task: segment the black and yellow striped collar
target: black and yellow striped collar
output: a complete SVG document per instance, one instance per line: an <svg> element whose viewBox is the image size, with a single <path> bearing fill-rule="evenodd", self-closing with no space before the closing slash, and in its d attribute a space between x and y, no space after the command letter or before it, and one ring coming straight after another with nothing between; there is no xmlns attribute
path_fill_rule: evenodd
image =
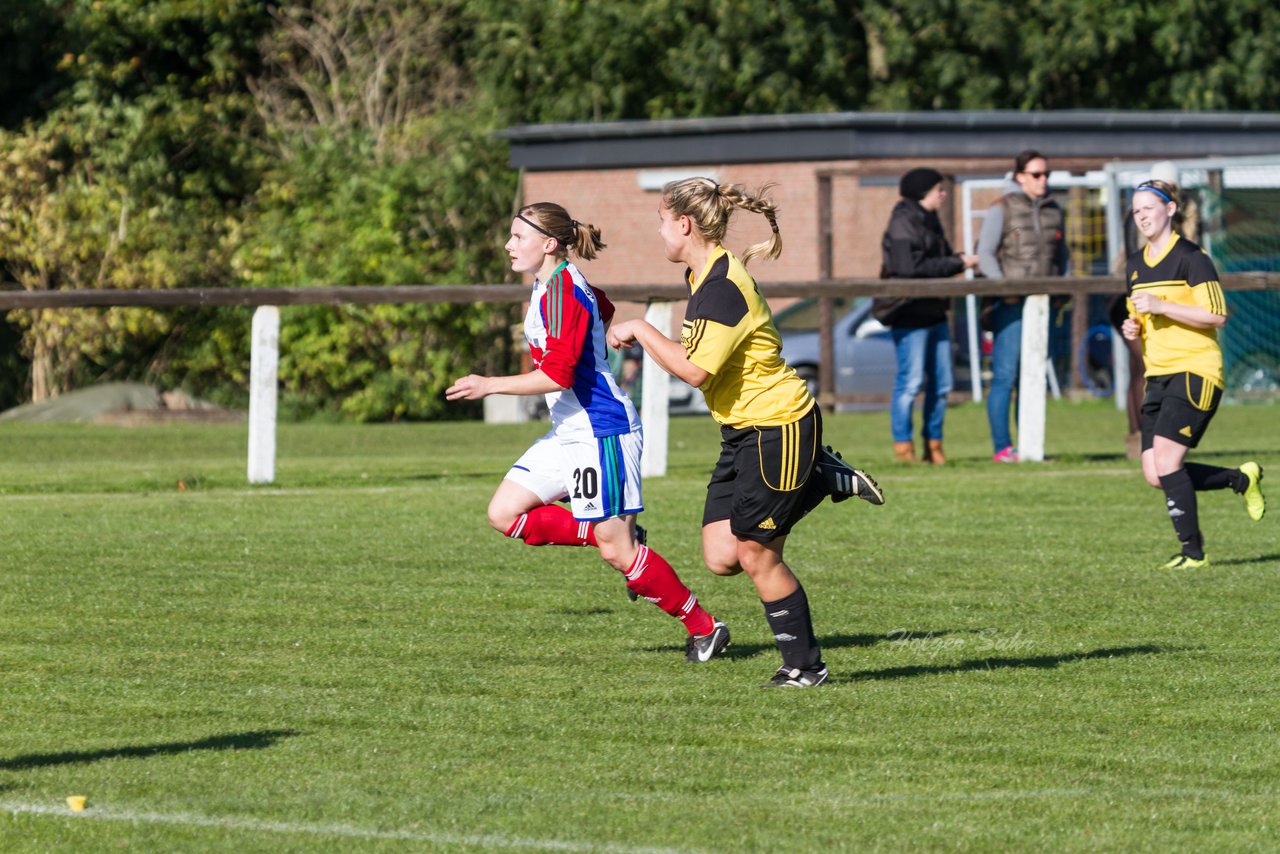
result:
<svg viewBox="0 0 1280 854"><path fill-rule="evenodd" d="M729 254L727 249L722 244L718 244L709 254L703 268L695 279L693 268L686 268L686 281L692 295L706 281L711 270L720 258Z"/></svg>
<svg viewBox="0 0 1280 854"><path fill-rule="evenodd" d="M1180 235L1176 231L1171 233L1171 238L1164 250L1157 258L1153 259L1150 256L1150 242L1144 247L1142 256L1144 262L1148 268L1153 268L1166 258L1180 239Z"/></svg>

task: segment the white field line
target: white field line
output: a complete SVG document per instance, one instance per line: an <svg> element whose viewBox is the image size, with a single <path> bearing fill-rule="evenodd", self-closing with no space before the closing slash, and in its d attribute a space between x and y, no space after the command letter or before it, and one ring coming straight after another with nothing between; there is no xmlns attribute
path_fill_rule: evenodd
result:
<svg viewBox="0 0 1280 854"><path fill-rule="evenodd" d="M468 847L570 852L611 852L615 854L692 854L689 850L565 840L524 838L490 834L463 834L431 833L408 830L381 830L345 824L275 821L233 816L221 817L187 813L157 813L92 806L82 812L74 812L64 805L0 800L0 811L16 815L43 815L69 819L161 824L188 827L208 827L255 832L417 842ZM1280 794L1274 791L1243 792L1218 789L1191 788L1109 789L1079 787L1071 788L999 789L964 792L892 792L829 796L811 794L811 799L835 806L864 807L899 804L948 802L971 803L1031 800L1085 801L1090 800L1123 801L1177 800L1278 801Z"/></svg>
<svg viewBox="0 0 1280 854"><path fill-rule="evenodd" d="M402 841L487 849L517 849L564 852L611 852L615 854L689 854L686 850L563 840L523 838L489 834L471 835L421 832L406 830L381 830L344 824L272 821L241 817L219 817L188 813L155 813L91 806L82 812L73 812L67 806L9 801L0 803L0 811L15 815L47 815L76 820L129 822L190 827L208 827L241 831L374 840Z"/></svg>

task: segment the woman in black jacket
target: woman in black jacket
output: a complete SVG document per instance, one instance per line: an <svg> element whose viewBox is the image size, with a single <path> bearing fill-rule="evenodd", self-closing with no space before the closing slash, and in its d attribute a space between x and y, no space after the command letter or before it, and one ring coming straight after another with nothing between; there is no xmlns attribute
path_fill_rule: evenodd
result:
<svg viewBox="0 0 1280 854"><path fill-rule="evenodd" d="M872 314L889 328L895 342L897 369L891 405L891 424L895 456L902 461L916 461L912 423L914 400L921 390L925 392L922 417L923 453L925 460L939 465L945 462L942 445L946 397L952 386L951 342L947 316L949 300L932 296L928 298L876 298ZM917 168L905 173L900 182L901 199L894 208L882 241L882 278L946 278L978 265L978 257L954 253L944 234L938 214L947 193L941 173L929 168Z"/></svg>

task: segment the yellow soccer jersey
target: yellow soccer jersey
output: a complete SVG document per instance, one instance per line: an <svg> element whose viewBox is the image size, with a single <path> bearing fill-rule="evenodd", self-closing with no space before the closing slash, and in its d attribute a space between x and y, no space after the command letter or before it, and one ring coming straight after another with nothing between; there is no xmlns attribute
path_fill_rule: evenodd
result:
<svg viewBox="0 0 1280 854"><path fill-rule="evenodd" d="M691 292L680 336L689 361L711 374L701 388L714 419L720 424L739 429L751 426L778 426L796 421L816 404L806 384L782 358L780 337L768 306L740 260L718 245L697 278L690 269L685 274Z"/></svg>
<svg viewBox="0 0 1280 854"><path fill-rule="evenodd" d="M1172 241L1160 258L1150 258L1148 246L1128 259L1127 276L1130 298L1138 291L1146 291L1163 300L1184 305L1197 305L1223 317L1227 314L1226 301L1213 263L1200 247L1174 233ZM1162 315L1141 315L1135 312L1131 298L1127 303L1130 317L1137 319L1141 325L1145 373L1149 377L1189 372L1202 376L1221 389L1223 385L1223 362L1215 328L1193 328Z"/></svg>

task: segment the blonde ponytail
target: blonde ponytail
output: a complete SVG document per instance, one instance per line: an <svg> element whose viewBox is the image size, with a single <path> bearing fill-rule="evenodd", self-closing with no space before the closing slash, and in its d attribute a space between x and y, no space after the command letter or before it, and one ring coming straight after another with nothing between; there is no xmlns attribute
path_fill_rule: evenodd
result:
<svg viewBox="0 0 1280 854"><path fill-rule="evenodd" d="M667 183L663 189L663 205L676 216L687 216L706 242L721 243L726 235L731 215L735 207L764 215L773 233L768 240L749 246L740 257L744 266L754 258L762 255L769 259L775 259L781 255L782 245L777 219L777 207L768 194L775 184L765 184L752 195L741 185L721 185L709 178L698 177Z"/></svg>

